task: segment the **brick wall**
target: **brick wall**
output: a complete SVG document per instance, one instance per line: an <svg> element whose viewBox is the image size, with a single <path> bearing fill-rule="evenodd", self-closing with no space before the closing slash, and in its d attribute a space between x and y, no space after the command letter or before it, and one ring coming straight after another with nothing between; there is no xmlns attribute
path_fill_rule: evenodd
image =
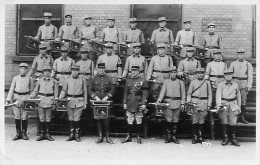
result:
<svg viewBox="0 0 260 165"><path fill-rule="evenodd" d="M192 22L192 28L197 32L200 43L203 36L208 33L202 28L205 27L205 21L207 20L211 21L212 19L217 24L216 31L222 36L223 44L224 48L223 53L226 58L236 58L236 53L237 47L242 47L246 50L245 57L252 57L252 37L253 15L253 10L252 6L248 5L183 5L182 14L182 19L190 19Z"/></svg>

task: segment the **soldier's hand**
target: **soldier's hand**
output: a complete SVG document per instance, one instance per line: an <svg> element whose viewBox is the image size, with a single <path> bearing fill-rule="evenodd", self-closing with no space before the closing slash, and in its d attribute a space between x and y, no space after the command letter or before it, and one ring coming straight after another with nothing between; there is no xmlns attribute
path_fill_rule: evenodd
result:
<svg viewBox="0 0 260 165"><path fill-rule="evenodd" d="M184 110L184 104L182 104L180 108L181 108L181 112L184 112L185 108Z"/></svg>
<svg viewBox="0 0 260 165"><path fill-rule="evenodd" d="M252 88L246 87L246 91L249 92L251 89Z"/></svg>
<svg viewBox="0 0 260 165"><path fill-rule="evenodd" d="M84 104L83 109L86 109L87 108L87 104Z"/></svg>
<svg viewBox="0 0 260 165"><path fill-rule="evenodd" d="M106 102L108 99L107 95L106 98L105 96L102 100L102 102Z"/></svg>
<svg viewBox="0 0 260 165"><path fill-rule="evenodd" d="M143 110L147 109L146 108L146 105L141 105L140 109L141 108Z"/></svg>
<svg viewBox="0 0 260 165"><path fill-rule="evenodd" d="M209 106L207 106L207 111L210 111L211 107Z"/></svg>
<svg viewBox="0 0 260 165"><path fill-rule="evenodd" d="M6 104L10 104L10 101L6 101L5 105Z"/></svg>
<svg viewBox="0 0 260 165"><path fill-rule="evenodd" d="M101 100L97 95L95 98L95 101L100 102Z"/></svg>
<svg viewBox="0 0 260 165"><path fill-rule="evenodd" d="M125 109L127 109L127 104L124 104L123 107Z"/></svg>

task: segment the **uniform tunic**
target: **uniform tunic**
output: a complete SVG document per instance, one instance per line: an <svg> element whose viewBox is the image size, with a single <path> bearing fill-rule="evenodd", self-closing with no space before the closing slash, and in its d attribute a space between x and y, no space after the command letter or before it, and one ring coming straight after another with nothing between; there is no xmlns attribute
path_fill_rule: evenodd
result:
<svg viewBox="0 0 260 165"><path fill-rule="evenodd" d="M216 50L221 49L222 45L222 39L220 35L215 33L213 34L208 34L203 37L202 42L202 46L206 48L208 48L208 49L205 53L205 58L213 58L213 54Z"/></svg>
<svg viewBox="0 0 260 165"><path fill-rule="evenodd" d="M76 65L80 66L80 71L79 76L84 78L87 81L91 79L94 75L94 62L92 60L88 59L86 60L81 60L76 63ZM87 84L88 86L88 81Z"/></svg>
<svg viewBox="0 0 260 165"><path fill-rule="evenodd" d="M146 76L147 71L148 67L148 65L147 61L145 57L141 55L132 55L128 57L127 57L123 73L123 76L121 77L127 77L130 72L131 74L131 69L133 65L135 65L139 66L140 70L140 76L145 78Z"/></svg>
<svg viewBox="0 0 260 165"><path fill-rule="evenodd" d="M31 67L31 69L29 73L29 76L33 76L32 75L36 70L35 76L38 77L42 76L43 71L43 67L47 65L53 66L53 58L49 55L45 54L47 55L44 56L40 54L41 55L39 55L35 57Z"/></svg>
<svg viewBox="0 0 260 165"><path fill-rule="evenodd" d="M79 34L78 29L79 28L75 25L69 24L65 24L67 25L62 25L59 30L58 37L58 38L71 40L76 39L77 39Z"/></svg>
<svg viewBox="0 0 260 165"><path fill-rule="evenodd" d="M84 41L84 46L83 44L82 48L86 48L89 51L93 51L93 45L91 43L90 39L93 39L97 37L98 28L95 26L91 25L89 26L84 26L79 29L79 38L83 43Z"/></svg>
<svg viewBox="0 0 260 165"><path fill-rule="evenodd" d="M58 35L58 31L56 27L53 25L52 24L48 25L44 24L45 25L40 26L38 30L38 32L35 38L39 40L44 41L44 44L47 45L47 50L50 50L51 48L50 42L47 40L52 40L56 39Z"/></svg>
<svg viewBox="0 0 260 165"><path fill-rule="evenodd" d="M113 51L118 50L118 48L117 43L121 43L122 42L121 33L120 29L116 27L110 28L111 27L108 27L104 28L101 34L100 38L102 41L103 42L108 43L106 42L111 42L115 45L113 45L113 50L115 50Z"/></svg>
<svg viewBox="0 0 260 165"><path fill-rule="evenodd" d="M217 62L218 61L213 61L209 63L208 64L206 68L206 71L205 72L206 78L210 78L208 79L210 80L212 84L212 88L217 88L217 85L224 80L224 72L227 68L227 64L221 61Z"/></svg>
<svg viewBox="0 0 260 165"><path fill-rule="evenodd" d="M137 43L144 44L145 42L144 36L142 31L136 28L137 29L130 29L132 28L128 29L127 32L126 30L123 36L123 41L130 46L127 51L128 56L129 55L132 55L133 53L133 43Z"/></svg>

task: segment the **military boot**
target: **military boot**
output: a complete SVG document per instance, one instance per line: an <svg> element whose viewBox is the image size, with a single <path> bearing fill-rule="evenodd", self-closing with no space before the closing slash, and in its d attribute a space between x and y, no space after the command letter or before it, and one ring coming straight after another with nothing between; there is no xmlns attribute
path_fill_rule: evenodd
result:
<svg viewBox="0 0 260 165"><path fill-rule="evenodd" d="M133 125L132 124L128 124L128 132L127 136L124 140L120 141L123 143L130 142L132 141L132 135Z"/></svg>
<svg viewBox="0 0 260 165"><path fill-rule="evenodd" d="M241 105L241 112L239 116L239 120L238 121L245 124L248 124L248 122L245 118L246 105Z"/></svg>
<svg viewBox="0 0 260 165"><path fill-rule="evenodd" d="M228 143L229 142L227 132L227 125L223 124L222 123L222 127L223 139L221 145L224 146L226 146Z"/></svg>
<svg viewBox="0 0 260 165"><path fill-rule="evenodd" d="M99 143L103 142L103 138L102 131L101 121L99 120L97 120L97 124L98 134L98 138L95 143Z"/></svg>
<svg viewBox="0 0 260 165"><path fill-rule="evenodd" d="M46 128L45 131L46 129L46 139L50 141L54 141L55 140L51 137L50 132L50 122L46 122L45 124Z"/></svg>
<svg viewBox="0 0 260 165"><path fill-rule="evenodd" d="M194 144L198 143L197 132L197 124L192 124L192 133L193 135L192 144Z"/></svg>
<svg viewBox="0 0 260 165"><path fill-rule="evenodd" d="M106 139L107 143L114 144L114 142L110 139L109 132L109 121L110 123L109 119L105 119L107 120L104 120L104 125L105 129Z"/></svg>
<svg viewBox="0 0 260 165"><path fill-rule="evenodd" d="M69 121L69 125L70 133L69 137L65 140L67 141L69 141L73 140L74 136L74 122L73 121Z"/></svg>
<svg viewBox="0 0 260 165"><path fill-rule="evenodd" d="M142 143L141 137L142 125L140 124L138 124L136 125L137 129L137 143L140 144Z"/></svg>
<svg viewBox="0 0 260 165"><path fill-rule="evenodd" d="M75 122L75 139L78 143L79 142L81 141L80 136L80 125L79 121L75 121L74 124Z"/></svg>
<svg viewBox="0 0 260 165"><path fill-rule="evenodd" d="M166 143L170 143L172 140L172 135L171 130L170 126L171 128L171 123L167 122L167 128L166 129L167 133L166 131L167 135L166 133L166 138L164 142Z"/></svg>
<svg viewBox="0 0 260 165"><path fill-rule="evenodd" d="M236 126L230 126L231 130L231 144L235 146L239 147L240 145L237 140L236 135Z"/></svg>
<svg viewBox="0 0 260 165"><path fill-rule="evenodd" d="M28 124L28 120L22 120L22 139L27 140L28 140L27 132Z"/></svg>
<svg viewBox="0 0 260 165"><path fill-rule="evenodd" d="M39 124L39 128L40 136L35 140L38 141L42 141L44 138L44 124L45 123L41 122Z"/></svg>
<svg viewBox="0 0 260 165"><path fill-rule="evenodd" d="M16 130L16 134L12 140L15 141L19 139L20 137L21 139L21 120L19 119L15 119Z"/></svg>
<svg viewBox="0 0 260 165"><path fill-rule="evenodd" d="M172 142L177 143L175 144L180 144L180 143L176 136L177 128L177 123L174 123L173 121L172 126Z"/></svg>
<svg viewBox="0 0 260 165"><path fill-rule="evenodd" d="M201 145L203 141L204 143L203 136L203 124L199 124L198 127L198 143L201 143Z"/></svg>

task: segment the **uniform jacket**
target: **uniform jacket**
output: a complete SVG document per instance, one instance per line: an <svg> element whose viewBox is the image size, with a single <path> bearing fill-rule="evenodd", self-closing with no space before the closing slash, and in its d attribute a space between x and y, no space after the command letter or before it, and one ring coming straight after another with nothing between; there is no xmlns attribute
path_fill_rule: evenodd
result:
<svg viewBox="0 0 260 165"><path fill-rule="evenodd" d="M88 59L86 60L81 60L76 63L76 65L79 65L80 67L80 73L79 73L80 75L78 76L83 77L87 80L91 79L94 75L94 62L92 60Z"/></svg>
<svg viewBox="0 0 260 165"><path fill-rule="evenodd" d="M59 30L58 37L59 38L63 39L67 39L71 40L76 39L78 38L79 32L78 27L75 25L69 24L71 25L67 24L66 25L62 25Z"/></svg>
<svg viewBox="0 0 260 165"><path fill-rule="evenodd" d="M100 39L104 42L113 42L115 43L122 42L121 33L120 29L117 27L115 27L111 28L107 27L105 28L104 28L101 34Z"/></svg>
<svg viewBox="0 0 260 165"><path fill-rule="evenodd" d="M193 58L190 60L187 58L183 59L185 60L181 60L178 66L177 73L178 71L178 75L179 74L186 72L188 76L189 82L191 82L193 80L197 79L197 75L196 72L197 68L201 68L201 65L199 61Z"/></svg>
<svg viewBox="0 0 260 165"><path fill-rule="evenodd" d="M39 40L44 40L51 39L53 40L57 38L58 32L57 28L53 25L52 24L48 25L43 24L45 25L40 26L37 34L35 38Z"/></svg>
<svg viewBox="0 0 260 165"><path fill-rule="evenodd" d="M202 46L209 49L207 51L205 54L206 59L207 58L212 57L215 50L217 49L221 49L222 47L222 39L220 35L215 33L211 35L209 34L205 35L202 40Z"/></svg>
<svg viewBox="0 0 260 165"><path fill-rule="evenodd" d="M218 83L222 82L224 79L224 72L227 68L227 64L221 61L220 62L212 61L208 63L206 69L205 74L205 78L208 79L208 77L211 82L212 80L212 86L213 88L217 88ZM222 76L221 78L213 77L209 76L212 75Z"/></svg>
<svg viewBox="0 0 260 165"><path fill-rule="evenodd" d="M29 76L32 76L33 72L35 72L36 70L35 76L37 77L41 76L43 71L43 67L47 65L53 66L53 58L49 55L45 54L47 55L45 57L40 54L41 55L36 56L33 61L30 72L29 71Z"/></svg>

